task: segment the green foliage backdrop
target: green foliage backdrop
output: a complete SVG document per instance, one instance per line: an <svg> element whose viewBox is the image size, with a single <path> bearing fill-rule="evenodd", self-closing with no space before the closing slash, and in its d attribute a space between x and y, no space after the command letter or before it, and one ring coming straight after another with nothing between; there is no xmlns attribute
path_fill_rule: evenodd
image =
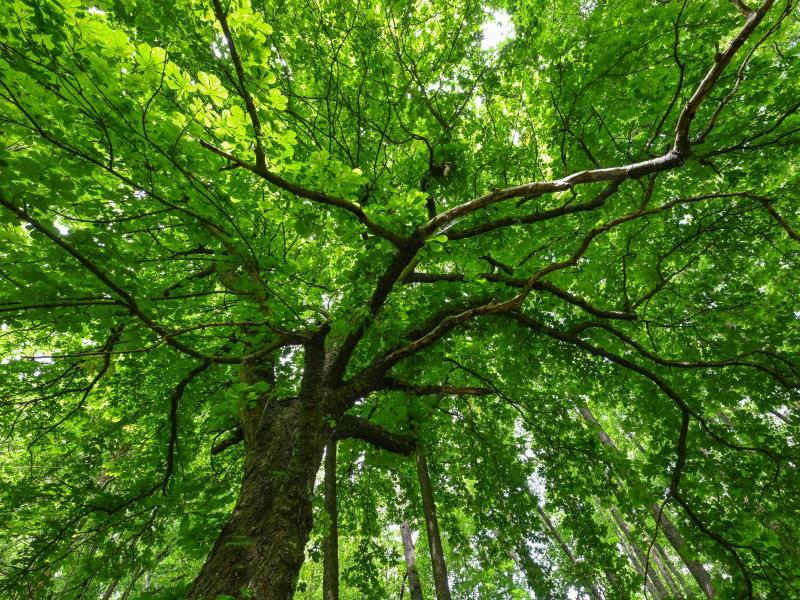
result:
<svg viewBox="0 0 800 600"><path fill-rule="evenodd" d="M5 598L174 598L215 594L262 598L321 598L323 540L330 521L314 483L325 441L348 416L424 445L428 456L454 598L639 597L653 594L626 554L617 514L647 554L674 562L681 595L710 595L693 576L703 570L717 598L800 597L798 436L800 369L800 26L795 2L702 0L286 1L278 0L6 0L0 7L0 594ZM398 597L406 574L398 525L407 521L418 532L417 560L425 595L434 595L414 460L367 445L363 428L338 444L341 598ZM681 554L655 525L654 513L664 514L686 543Z"/></svg>

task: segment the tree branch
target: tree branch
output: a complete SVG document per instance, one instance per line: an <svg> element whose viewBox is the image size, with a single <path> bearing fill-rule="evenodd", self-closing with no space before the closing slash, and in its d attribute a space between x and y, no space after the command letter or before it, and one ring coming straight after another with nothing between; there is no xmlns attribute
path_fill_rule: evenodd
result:
<svg viewBox="0 0 800 600"><path fill-rule="evenodd" d="M770 376L787 389L795 389L800 387L800 382L790 380L780 372L768 366L756 362L745 360L741 357L720 360L706 361L689 361L669 359L664 358L650 351L627 335L609 324L600 322L594 322L580 324L570 331L570 335L577 335L581 332L593 328L599 328L611 333L644 357L663 366L687 369L695 369L729 367L734 366L746 367L762 371Z"/></svg>
<svg viewBox="0 0 800 600"><path fill-rule="evenodd" d="M418 395L468 395L481 396L493 394L494 390L488 388L464 386L434 385L416 385L407 383L394 378L387 377L383 379L382 385L378 389L396 390L409 392Z"/></svg>
<svg viewBox="0 0 800 600"><path fill-rule="evenodd" d="M177 444L178 428L177 414L179 401L189 383L196 377L210 367L212 363L206 359L198 365L187 374L177 385L169 397L170 405L169 417L170 431L166 457L166 464L165 471L161 486L163 495L167 495L170 479L174 471L174 461L175 449Z"/></svg>
<svg viewBox="0 0 800 600"><path fill-rule="evenodd" d="M755 197L759 200L766 210L775 221L779 223L789 236L796 241L800 242L800 233L793 229L786 219L776 211L769 199L764 197Z"/></svg>
<svg viewBox="0 0 800 600"><path fill-rule="evenodd" d="M246 162L204 140L198 140L202 146L231 162L235 163L257 175L273 185L298 197L306 199L316 203L340 208L354 215L364 226L375 234L389 241L397 247L402 246L404 242L403 238L375 222L367 216L362 207L356 203L349 200L310 189L288 181L266 168Z"/></svg>
<svg viewBox="0 0 800 600"><path fill-rule="evenodd" d="M447 231L448 240L458 240L476 236L507 226L529 224L548 220L571 214L591 211L603 206L608 198L618 191L621 181L614 181L605 188L590 201L578 204L565 204L560 207L522 216L509 216L484 223L470 228Z"/></svg>
<svg viewBox="0 0 800 600"><path fill-rule="evenodd" d="M226 15L219 0L213 0L214 13L222 28L238 80L238 92L244 103L255 133L255 146L256 166L260 169L266 169L266 162L262 142L262 129L254 101L247 88L246 78L238 51L235 44L233 36L229 27Z"/></svg>
<svg viewBox="0 0 800 600"><path fill-rule="evenodd" d="M740 31L723 52L717 55L715 61L684 107L677 121L673 145L663 155L647 160L621 166L580 171L557 180L534 182L493 191L441 213L426 223L421 230L427 237L454 220L494 204L514 198L527 199L554 192L567 191L581 184L605 181L620 181L636 178L681 166L691 153L689 130L699 107L714 87L724 70L773 5L775 0L765 0L758 9L751 14Z"/></svg>
<svg viewBox="0 0 800 600"><path fill-rule="evenodd" d="M537 280L531 289L538 291L545 291L571 304L579 307L590 314L598 317L607 319L635 321L638 317L635 313L631 312L604 309L593 305L586 300L567 291L547 281ZM408 283L465 282L465 277L458 273L425 273L413 272L403 280ZM492 273L486 273L477 276L487 281L504 284L516 288L522 288L527 283L525 279L508 277Z"/></svg>
<svg viewBox="0 0 800 600"><path fill-rule="evenodd" d="M510 312L509 316L532 330L557 340L571 344L586 351L590 354L607 359L612 362L631 371L638 373L652 382L683 411L687 411L693 418L699 422L708 436L723 446L733 450L761 453L777 462L787 457L767 448L744 446L727 441L711 429L706 418L688 405L686 401L682 398L668 382L652 371L624 357L597 346L577 337L570 332L563 332L541 323L530 317L519 312Z"/></svg>
<svg viewBox="0 0 800 600"><path fill-rule="evenodd" d="M343 415L337 421L336 428L332 434L332 439L339 440L349 438L362 439L377 448L408 456L414 452L416 445L416 440L412 437L394 433L372 423L363 418L351 415Z"/></svg>
<svg viewBox="0 0 800 600"><path fill-rule="evenodd" d="M241 427L237 427L232 431L231 435L215 445L211 449L211 455L214 456L235 445L241 443L244 439L244 435Z"/></svg>
<svg viewBox="0 0 800 600"><path fill-rule="evenodd" d="M754 11L750 8L741 0L729 0L734 6L738 12L747 18L751 17Z"/></svg>

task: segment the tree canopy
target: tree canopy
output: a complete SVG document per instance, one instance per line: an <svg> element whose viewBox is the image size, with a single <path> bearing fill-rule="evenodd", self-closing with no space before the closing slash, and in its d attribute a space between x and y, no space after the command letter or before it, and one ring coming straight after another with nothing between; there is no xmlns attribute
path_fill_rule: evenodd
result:
<svg viewBox="0 0 800 600"><path fill-rule="evenodd" d="M342 2L338 0L6 0L0 10L0 596L10 598L327 598L609 598L787 598L800 596L800 482L797 438L800 427L800 24L794 0L488 0Z"/></svg>

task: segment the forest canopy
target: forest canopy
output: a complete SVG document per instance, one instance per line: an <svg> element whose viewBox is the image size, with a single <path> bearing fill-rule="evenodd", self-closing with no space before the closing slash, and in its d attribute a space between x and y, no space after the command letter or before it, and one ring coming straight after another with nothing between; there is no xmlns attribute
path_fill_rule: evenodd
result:
<svg viewBox="0 0 800 600"><path fill-rule="evenodd" d="M377 0L373 2L250 0L6 0L0 7L0 597L12 599L422 598L800 598L800 392L800 16L793 0Z"/></svg>

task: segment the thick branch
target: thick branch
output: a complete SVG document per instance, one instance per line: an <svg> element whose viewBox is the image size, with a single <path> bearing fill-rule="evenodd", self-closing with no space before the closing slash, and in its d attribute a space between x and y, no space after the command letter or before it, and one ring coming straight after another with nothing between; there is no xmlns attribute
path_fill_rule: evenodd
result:
<svg viewBox="0 0 800 600"><path fill-rule="evenodd" d="M454 220L496 203L515 198L525 199L537 197L547 193L567 191L581 184L605 181L619 181L636 178L681 166L691 153L689 131L697 111L737 52L747 40L772 6L775 0L765 0L759 8L751 14L738 34L721 54L717 55L715 61L684 107L678 119L673 146L662 155L651 159L622 166L581 171L556 180L529 183L493 191L441 213L424 225L421 230L426 235L430 235Z"/></svg>
<svg viewBox="0 0 800 600"><path fill-rule="evenodd" d="M532 289L538 291L545 291L569 303L579 307L590 314L601 318L634 321L639 317L633 312L610 310L597 307L593 305L586 300L546 281L539 280L535 282ZM406 278L404 282L413 283L460 282L465 280L463 275L456 273L439 273L435 274L414 272ZM501 283L513 287L520 288L524 287L526 280L519 278L513 278L491 273L486 273L479 276L481 278L491 282Z"/></svg>
<svg viewBox="0 0 800 600"><path fill-rule="evenodd" d="M626 179L633 179L682 165L688 155L688 151L682 154L671 148L665 155L656 158L623 166L582 171L557 180L529 183L500 190L496 190L440 214L425 225L422 230L427 234L431 234L452 221L494 204L514 198L527 199L541 196L548 193L567 191L581 184L593 183L607 181L620 182Z"/></svg>
<svg viewBox="0 0 800 600"><path fill-rule="evenodd" d="M348 361L369 323L385 301L394 285L412 264L425 239L451 222L493 204L514 198L531 198L554 192L567 191L580 184L607 181L617 183L627 179L633 179L671 169L682 165L690 153L689 129L698 108L714 86L723 71L766 14L775 0L765 0L761 7L749 18L738 35L719 56L682 111L677 123L674 144L664 155L647 160L617 167L581 171L553 181L535 182L493 191L439 214L417 230L401 247L393 262L378 282L370 304L369 316L350 334L336 360L333 375L336 379L344 373ZM435 341L459 322L480 314L495 314L517 308L538 280L548 273L575 264L595 236L623 222L650 213L643 209L614 220L599 228L594 228L586 237L580 249L568 261L553 264L533 275L519 294L504 303L494 302L475 308L455 317L448 317L427 335L381 359L390 365Z"/></svg>
<svg viewBox="0 0 800 600"><path fill-rule="evenodd" d="M469 308L443 311L437 315L422 329L407 336L413 340L409 343L396 347L374 361L351 380L355 389L362 391L369 389L371 384L386 373L397 362L429 346L461 324L481 316L501 314L518 311L525 299L542 278L555 271L575 266L588 249L594 239L623 224L651 214L656 214L680 204L700 201L710 197L717 198L717 193L709 195L675 199L655 208L647 208L646 201L635 211L622 215L603 224L592 228L583 238L579 246L568 259L552 263L536 272L524 281L519 292L510 298L503 300L492 299L475 301Z"/></svg>
<svg viewBox="0 0 800 600"><path fill-rule="evenodd" d="M742 47L774 3L774 0L765 0L757 10L752 12L737 36L732 40L724 51L716 56L715 62L685 106L679 117L676 127L674 150L682 154L689 154L690 147L689 129L700 105L713 88L724 70L734 57L738 50Z"/></svg>
<svg viewBox="0 0 800 600"><path fill-rule="evenodd" d="M607 199L613 195L619 189L620 181L614 181L606 187L589 201L578 204L566 204L559 207L522 216L510 216L483 223L470 228L447 231L448 240L457 240L471 237L509 226L529 224L548 220L571 214L591 211L604 205Z"/></svg>
<svg viewBox="0 0 800 600"><path fill-rule="evenodd" d="M762 204L766 210L775 221L779 223L789 236L796 241L800 242L800 233L793 229L786 219L779 213L775 209L769 199L762 197L756 197Z"/></svg>
<svg viewBox="0 0 800 600"><path fill-rule="evenodd" d="M232 431L231 435L215 445L211 449L211 455L214 456L222 452L231 447L240 443L245 439L241 427L237 427Z"/></svg>
<svg viewBox="0 0 800 600"><path fill-rule="evenodd" d="M162 484L162 492L165 496L168 492L170 479L174 471L174 461L175 449L177 444L178 428L177 416L178 404L186 388L191 381L210 366L211 362L206 360L199 364L186 375L177 385L170 396L170 410L169 414L170 434L168 444L166 460L166 466Z"/></svg>
<svg viewBox="0 0 800 600"><path fill-rule="evenodd" d="M86 306L105 305L111 305L124 306L126 305L116 300L92 299L84 300L67 300L56 302L51 302L31 304L27 304L15 303L7 305L0 305L0 313L45 309L66 308L70 308Z"/></svg>
<svg viewBox="0 0 800 600"><path fill-rule="evenodd" d="M490 388L463 386L435 385L417 385L411 384L392 378L384 378L383 385L378 389L386 389L406 391L418 395L467 395L482 396L494 393Z"/></svg>
<svg viewBox="0 0 800 600"><path fill-rule="evenodd" d="M394 433L372 423L363 418L351 415L344 415L338 419L332 438L336 440L351 438L360 439L369 443L373 446L387 451L405 455L409 455L413 453L416 446L416 440L412 437Z"/></svg>

